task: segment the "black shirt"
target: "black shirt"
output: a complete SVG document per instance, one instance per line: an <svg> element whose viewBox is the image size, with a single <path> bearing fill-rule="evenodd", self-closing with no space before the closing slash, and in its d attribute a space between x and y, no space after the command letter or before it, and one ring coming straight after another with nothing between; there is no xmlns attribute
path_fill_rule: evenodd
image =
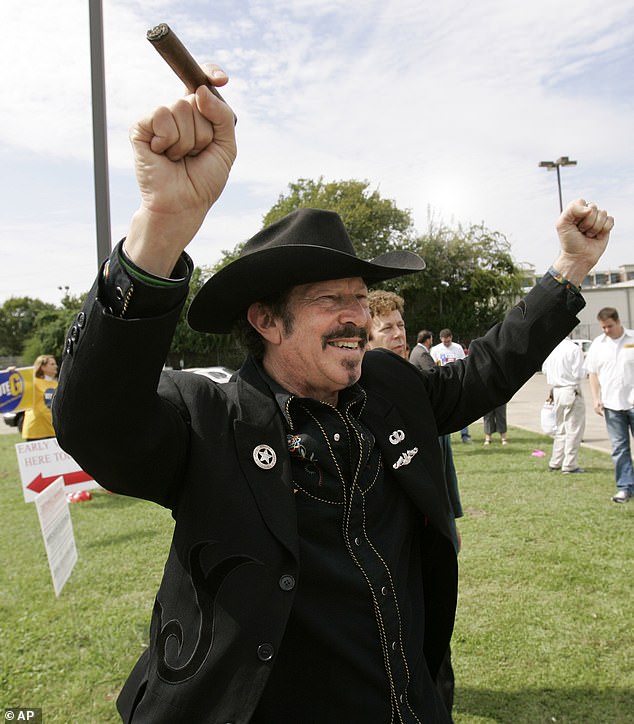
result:
<svg viewBox="0 0 634 724"><path fill-rule="evenodd" d="M253 720L258 724L347 722L345 723L444 721L442 713L437 720L434 690L423 657L424 614L419 531L424 521L385 470L372 433L359 422L366 395L358 385L340 392L338 408L310 399L294 397L267 378L284 416L291 459L300 541L300 575L294 606L274 668Z"/></svg>

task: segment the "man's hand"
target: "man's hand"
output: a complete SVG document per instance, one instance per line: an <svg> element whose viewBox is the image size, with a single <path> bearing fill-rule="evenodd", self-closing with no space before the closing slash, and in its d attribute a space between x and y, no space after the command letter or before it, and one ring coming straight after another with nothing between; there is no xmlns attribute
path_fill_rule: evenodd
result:
<svg viewBox="0 0 634 724"><path fill-rule="evenodd" d="M593 408L596 414L604 417L604 406L601 400L601 388L597 373L589 373L588 379L593 399Z"/></svg>
<svg viewBox="0 0 634 724"><path fill-rule="evenodd" d="M207 213L223 191L236 155L234 116L228 105L215 97L207 87L201 86L195 93L179 100L171 106L158 108L148 117L135 124L130 133L135 159L135 168L141 196L141 205L133 218L125 244L126 253L141 269L162 276L169 276L181 253L197 232ZM220 68L210 65L204 67L211 85L222 86L229 80Z"/></svg>
<svg viewBox="0 0 634 724"><path fill-rule="evenodd" d="M567 206L557 221L556 228L560 239L561 253L557 261L553 264L554 268L575 285L580 286L588 272L594 267L606 248L611 230L614 225L614 219L605 210L599 209L595 203L588 204L582 199L578 199Z"/></svg>

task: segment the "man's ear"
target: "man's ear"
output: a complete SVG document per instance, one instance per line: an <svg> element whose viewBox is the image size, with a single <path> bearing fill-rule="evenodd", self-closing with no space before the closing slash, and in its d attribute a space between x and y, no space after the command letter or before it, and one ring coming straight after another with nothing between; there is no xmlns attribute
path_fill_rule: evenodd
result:
<svg viewBox="0 0 634 724"><path fill-rule="evenodd" d="M247 311L247 320L252 326L264 339L264 340L273 344L279 344L282 339L282 322L279 318L275 317L268 306L260 302L256 302L251 304Z"/></svg>

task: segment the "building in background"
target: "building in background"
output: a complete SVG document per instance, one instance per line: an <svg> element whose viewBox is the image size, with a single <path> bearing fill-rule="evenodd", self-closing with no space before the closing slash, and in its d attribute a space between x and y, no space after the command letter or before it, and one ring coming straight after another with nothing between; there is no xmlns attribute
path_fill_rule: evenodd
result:
<svg viewBox="0 0 634 724"><path fill-rule="evenodd" d="M599 310L604 307L613 307L619 310L622 325L630 329L634 327L634 264L624 264L614 269L601 270L595 268L586 277L582 285L582 292L586 302L586 306L579 314L580 323L572 333L573 339L592 339L600 334L601 330L596 317ZM527 291L535 285L541 276L535 275L535 268L528 264L520 264L524 277L523 289Z"/></svg>

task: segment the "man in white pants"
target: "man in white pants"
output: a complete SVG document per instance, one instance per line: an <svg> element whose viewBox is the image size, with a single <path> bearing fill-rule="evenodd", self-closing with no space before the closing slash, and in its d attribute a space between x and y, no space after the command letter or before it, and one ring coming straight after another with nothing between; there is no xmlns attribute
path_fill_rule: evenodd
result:
<svg viewBox="0 0 634 724"><path fill-rule="evenodd" d="M542 372L546 375L548 384L552 386L556 418L556 430L549 467L551 471L560 470L565 474L586 472L578 464L579 450L585 428L585 406L580 385L586 375L582 349L568 338L564 338L543 363Z"/></svg>

